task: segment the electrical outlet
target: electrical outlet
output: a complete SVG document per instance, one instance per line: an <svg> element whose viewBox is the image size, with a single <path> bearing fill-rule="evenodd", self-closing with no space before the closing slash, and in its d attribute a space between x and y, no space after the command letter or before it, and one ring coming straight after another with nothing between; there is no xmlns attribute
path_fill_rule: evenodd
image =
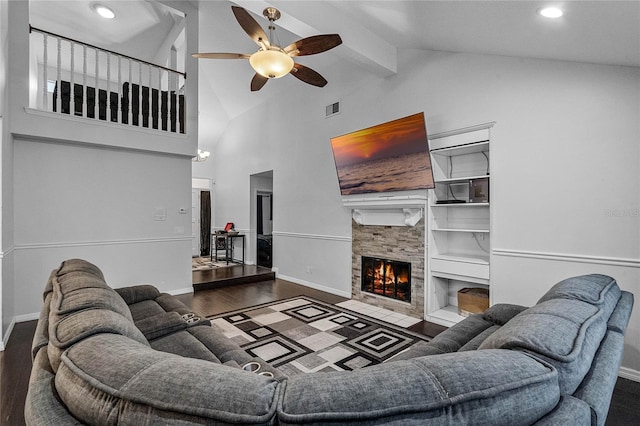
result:
<svg viewBox="0 0 640 426"><path fill-rule="evenodd" d="M312 272L312 267L310 266L306 266L306 272L307 274L311 274Z"/></svg>

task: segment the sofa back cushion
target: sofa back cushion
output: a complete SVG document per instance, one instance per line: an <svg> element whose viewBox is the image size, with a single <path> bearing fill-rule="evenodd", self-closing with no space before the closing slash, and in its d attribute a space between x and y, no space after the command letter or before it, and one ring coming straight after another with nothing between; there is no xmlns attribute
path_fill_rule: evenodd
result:
<svg viewBox="0 0 640 426"><path fill-rule="evenodd" d="M54 294L51 311L56 314L65 314L89 308L101 308L113 311L132 321L131 313L126 303L119 294L107 285L101 271L93 264L77 259L70 261L65 261L52 278L53 290ZM68 267L67 262L71 262L74 267Z"/></svg>
<svg viewBox="0 0 640 426"><path fill-rule="evenodd" d="M105 283L103 273L94 265L81 259L73 259L64 262L50 277L50 283L45 290L45 298L51 290L49 315L48 334L49 341L48 352L52 368L56 372L60 362L60 356L65 349L90 336L100 333L112 333L124 335L142 344L149 344L139 329L135 327L129 308L120 295L112 289Z"/></svg>
<svg viewBox="0 0 640 426"><path fill-rule="evenodd" d="M279 408L278 419L280 425L295 425L304 424L327 425L364 424L373 425L466 425L470 424L499 426L533 424L556 406L560 398L557 372L549 365L521 352L504 350L458 352L419 357L409 360L395 361L351 371L296 375L289 378ZM510 374L495 374L505 370Z"/></svg>
<svg viewBox="0 0 640 426"><path fill-rule="evenodd" d="M599 275L587 275L564 280L557 284L543 296L538 304L520 313L489 337L480 345L480 349L514 349L526 351L551 364L559 371L561 393L573 394L589 370L593 359L607 330L607 322L620 297L620 289L612 278Z"/></svg>
<svg viewBox="0 0 640 426"><path fill-rule="evenodd" d="M272 424L282 386L277 380L211 362L179 356L151 349L123 336L111 334L99 334L81 341L64 352L55 380L56 389L61 399L74 417L88 424L220 424Z"/></svg>

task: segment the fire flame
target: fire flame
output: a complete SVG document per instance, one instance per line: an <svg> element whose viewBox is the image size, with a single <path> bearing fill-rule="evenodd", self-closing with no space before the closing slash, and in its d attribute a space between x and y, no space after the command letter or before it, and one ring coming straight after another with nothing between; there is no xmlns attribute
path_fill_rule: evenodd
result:
<svg viewBox="0 0 640 426"><path fill-rule="evenodd" d="M406 270L397 275L396 274L390 263L385 265L382 261L379 266L375 269L374 278L375 282L380 283L388 284L399 283L405 283L409 282L409 278Z"/></svg>

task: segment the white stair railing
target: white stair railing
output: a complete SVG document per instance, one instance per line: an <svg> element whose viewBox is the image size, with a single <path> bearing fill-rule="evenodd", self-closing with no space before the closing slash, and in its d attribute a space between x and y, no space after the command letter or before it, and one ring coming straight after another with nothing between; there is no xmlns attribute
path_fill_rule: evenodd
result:
<svg viewBox="0 0 640 426"><path fill-rule="evenodd" d="M31 41L38 66L38 92L42 95L36 97L38 104L31 106L38 109L90 119L170 132L185 133L186 101L182 90L186 80L185 73L75 40L30 26ZM56 59L54 63L49 63L54 54ZM50 79L53 74L55 80Z"/></svg>

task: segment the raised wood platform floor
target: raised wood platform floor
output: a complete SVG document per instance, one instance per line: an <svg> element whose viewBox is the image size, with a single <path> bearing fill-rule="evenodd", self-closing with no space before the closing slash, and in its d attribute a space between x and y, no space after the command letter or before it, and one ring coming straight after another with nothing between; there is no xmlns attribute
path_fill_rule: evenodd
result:
<svg viewBox="0 0 640 426"><path fill-rule="evenodd" d="M264 281L275 280L275 272L271 271L270 269L254 265L242 264L244 265L235 265L227 267L192 271L194 291L199 291L235 285L262 282Z"/></svg>

